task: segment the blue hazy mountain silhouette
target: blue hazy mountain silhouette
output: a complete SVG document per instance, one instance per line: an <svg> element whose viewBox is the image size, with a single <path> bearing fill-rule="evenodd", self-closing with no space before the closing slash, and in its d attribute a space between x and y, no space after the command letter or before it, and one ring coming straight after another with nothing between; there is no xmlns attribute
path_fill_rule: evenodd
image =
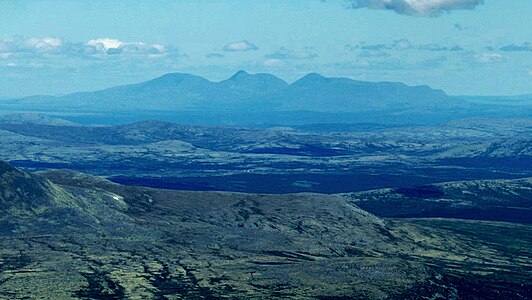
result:
<svg viewBox="0 0 532 300"><path fill-rule="evenodd" d="M35 96L23 98L15 101L15 105L21 107L44 108L52 110L125 111L159 110L168 111L191 110L199 111L256 110L260 111L299 110L322 112L357 112L370 110L429 109L453 102L443 91L425 86L409 86L402 83L390 82L369 82L352 80L347 78L328 78L315 73L309 74L290 84L273 75L264 73L250 74L244 71L239 71L228 79L218 82L213 82L202 77L184 73L170 73L142 83L119 86L97 91L76 93L58 97L44 96Z"/></svg>

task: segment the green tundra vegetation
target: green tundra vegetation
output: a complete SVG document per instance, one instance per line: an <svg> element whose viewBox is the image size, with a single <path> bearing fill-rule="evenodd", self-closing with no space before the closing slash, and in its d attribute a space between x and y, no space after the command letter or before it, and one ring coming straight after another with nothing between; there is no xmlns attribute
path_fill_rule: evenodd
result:
<svg viewBox="0 0 532 300"><path fill-rule="evenodd" d="M394 218L378 217L358 207L356 203L377 199L379 193L393 200L387 191L358 194L327 195L307 193L278 195L164 190L120 185L102 178L71 171L51 171L29 174L2 162L0 166L0 240L0 298L81 299L205 299L230 298L359 299L526 299L530 294L532 230L528 224L447 218ZM456 197L459 206L470 193L481 196L500 184L498 180L460 184L462 198L452 189L456 184L442 185L441 195L427 188L419 188L433 198ZM530 179L506 182L504 193L514 199L500 205L513 206L518 199L530 199ZM400 190L404 197L419 197L420 191ZM420 209L414 206L413 214Z"/></svg>

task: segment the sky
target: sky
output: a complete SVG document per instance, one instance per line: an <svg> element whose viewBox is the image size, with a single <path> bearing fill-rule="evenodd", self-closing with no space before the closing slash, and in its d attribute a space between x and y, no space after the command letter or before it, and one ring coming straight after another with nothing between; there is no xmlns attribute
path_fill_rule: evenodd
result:
<svg viewBox="0 0 532 300"><path fill-rule="evenodd" d="M0 0L0 98L12 98L38 94L58 95L67 93L100 89L123 84L141 82L171 72L184 72L202 76L215 81L223 80L242 69L251 73L268 72L291 83L307 73L315 72L331 77L344 77L368 81L397 81L412 85L429 85L443 90L452 95L512 95L532 93L532 0L271 0L211 1L124 0L88 1L53 0Z"/></svg>

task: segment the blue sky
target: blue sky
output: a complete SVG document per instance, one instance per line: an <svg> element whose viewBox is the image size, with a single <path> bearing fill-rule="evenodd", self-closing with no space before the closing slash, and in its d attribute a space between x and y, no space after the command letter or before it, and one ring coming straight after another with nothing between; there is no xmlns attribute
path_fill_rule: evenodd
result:
<svg viewBox="0 0 532 300"><path fill-rule="evenodd" d="M270 72L290 82L309 72L317 72L327 76L339 76L371 81L400 81L411 85L426 84L455 95L506 95L532 93L532 0L374 0L208 1L131 1L62 1L58 0L12 1L0 0L0 97L16 97L35 94L59 94L84 90L92 90L123 84L143 81L170 72L186 72L200 75L212 80L222 80L241 69L251 72Z"/></svg>

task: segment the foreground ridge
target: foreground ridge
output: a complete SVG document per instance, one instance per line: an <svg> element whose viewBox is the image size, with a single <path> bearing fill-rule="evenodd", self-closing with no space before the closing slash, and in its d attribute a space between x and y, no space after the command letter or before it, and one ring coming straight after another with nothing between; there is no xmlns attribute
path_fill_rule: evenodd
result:
<svg viewBox="0 0 532 300"><path fill-rule="evenodd" d="M273 297L294 298L323 297L327 296L376 299L442 295L447 298L490 297L501 295L508 299L517 298L530 292L528 260L531 241L521 239L511 242L513 236L530 237L530 227L518 224L435 219L417 220L389 220L379 218L355 206L345 197L315 194L266 195L219 192L186 192L122 186L97 177L69 171L51 171L37 174L27 174L1 163L3 180L0 187L4 191L16 181L8 178L22 178L15 184L22 194L28 194L36 181L40 183L38 196L48 199L46 211L63 210L65 218L50 220L47 215L24 214L24 223L18 221L20 213L7 211L2 220L11 224L1 228L2 249L0 253L0 296L18 297L39 292L39 296L54 298L72 297L89 298L170 297L215 298L219 297L256 298ZM30 210L34 208L31 198L17 198ZM36 231L34 225L40 225L43 219L52 225ZM15 201L11 193L2 200ZM57 233L55 225L67 228ZM76 218L69 219L74 211Z"/></svg>

